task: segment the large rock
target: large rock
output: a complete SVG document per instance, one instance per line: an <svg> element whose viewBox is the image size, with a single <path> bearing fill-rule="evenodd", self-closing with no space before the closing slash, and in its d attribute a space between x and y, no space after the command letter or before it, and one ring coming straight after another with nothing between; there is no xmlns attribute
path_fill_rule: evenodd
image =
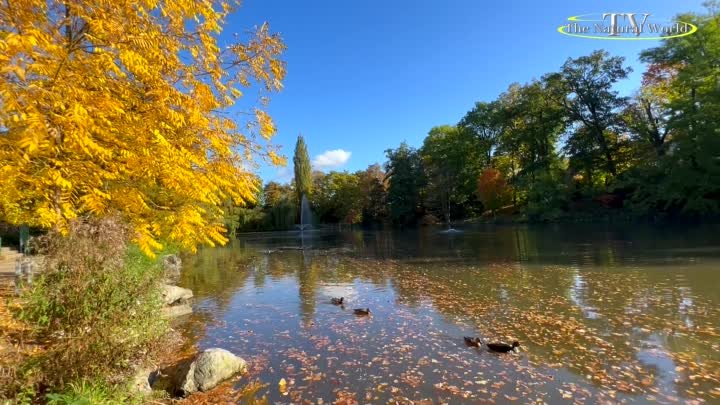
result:
<svg viewBox="0 0 720 405"><path fill-rule="evenodd" d="M187 367L182 369L177 390L182 395L188 395L194 392L210 390L225 380L239 373L244 373L247 369L247 365L246 361L226 350L218 348L213 348L200 353Z"/></svg>
<svg viewBox="0 0 720 405"><path fill-rule="evenodd" d="M193 293L192 290L172 285L163 285L161 294L164 301L166 305L183 304L185 303L193 297Z"/></svg>
<svg viewBox="0 0 720 405"><path fill-rule="evenodd" d="M174 318L186 315L191 314L193 311L191 306L187 304L178 304L180 305L167 306L162 309L162 316L167 319Z"/></svg>

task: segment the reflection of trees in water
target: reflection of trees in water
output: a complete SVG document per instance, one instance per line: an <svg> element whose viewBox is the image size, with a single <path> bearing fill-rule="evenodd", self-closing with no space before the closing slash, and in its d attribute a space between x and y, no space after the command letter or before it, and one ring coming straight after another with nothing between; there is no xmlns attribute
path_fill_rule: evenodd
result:
<svg viewBox="0 0 720 405"><path fill-rule="evenodd" d="M379 231L372 233L366 233L367 236L364 240L372 256L379 259L387 259L393 257L395 251L395 247L394 243L395 239L389 231Z"/></svg>
<svg viewBox="0 0 720 405"><path fill-rule="evenodd" d="M589 236L521 227L506 227L492 233L466 234L449 242L447 236L428 231L401 240L390 232L350 233L340 241L355 248L351 254L330 250L283 251L255 256L242 249L217 249L201 253L196 261L187 261L197 269L183 275L183 284L195 290L198 296L219 296L218 302L226 304L253 274L255 287L262 287L267 282L293 277L297 280L301 320L307 324L313 320L318 302L317 291L321 283L343 284L358 281L382 287L392 283L399 303L413 307L426 300L451 321L459 316L469 319L483 337L502 339L519 338L529 349L528 357L539 363L567 365L581 376L592 375L597 383L607 384L610 378L618 378L613 366L638 378L659 371L648 364L636 370L626 368L638 362L638 350L650 334L644 328L659 336L658 344L671 354L675 363L690 369L688 357L710 374L720 355L712 351L712 333L720 316L718 309L717 277L713 272L666 268L669 263L659 263L655 266L629 266L634 257L627 244L605 240L597 244L587 243ZM463 260L448 260L448 252L463 252ZM412 259L389 259L408 256Z"/></svg>
<svg viewBox="0 0 720 405"><path fill-rule="evenodd" d="M515 229L513 233L515 242L515 256L516 260L521 261L527 261L530 255L529 256L528 248L530 244L528 240L528 233L526 229Z"/></svg>
<svg viewBox="0 0 720 405"><path fill-rule="evenodd" d="M274 281L279 280L294 272L297 266L293 261L294 257L286 253L287 254L271 254L267 255L267 275Z"/></svg>
<svg viewBox="0 0 720 405"><path fill-rule="evenodd" d="M208 325L216 319L221 319L230 307L231 302L236 292L246 284L250 276L254 274L260 258L252 250L239 248L235 243L227 247L210 249L202 249L196 255L183 257L183 268L179 282L180 286L188 288L193 291L195 303L202 302L204 309L194 311L192 316L179 319L180 324L176 327L187 339L188 344L193 344L203 339L207 332Z"/></svg>
<svg viewBox="0 0 720 405"><path fill-rule="evenodd" d="M333 268L328 261L326 256L316 256L315 251L308 249L294 250L265 254L259 258L254 281L255 285L264 284L266 276L275 281L291 276L295 278L298 284L299 306L299 312L304 323L309 324L313 320L317 302L317 289L322 279L321 274L330 272Z"/></svg>
<svg viewBox="0 0 720 405"><path fill-rule="evenodd" d="M265 287L266 281L266 276L268 271L269 255L263 255L258 258L256 266L254 267L253 278L253 285L256 289L260 289Z"/></svg>
<svg viewBox="0 0 720 405"><path fill-rule="evenodd" d="M319 262L313 260L312 253L307 250L303 250L298 254L299 260L299 264L296 275L298 282L298 290L300 301L300 313L303 324L308 325L312 322L314 316L316 305L316 292L320 278L319 274L321 267Z"/></svg>
<svg viewBox="0 0 720 405"><path fill-rule="evenodd" d="M395 252L394 239L390 231L386 230L378 230L380 231L366 232L356 232L352 241L352 247L356 254L365 257L371 257L381 259L391 258Z"/></svg>
<svg viewBox="0 0 720 405"><path fill-rule="evenodd" d="M225 308L236 291L245 284L258 260L258 256L251 250L236 248L232 245L227 247L200 250L196 255L185 257L183 265L183 269L179 284L192 290L197 300L208 300L216 302L220 308Z"/></svg>

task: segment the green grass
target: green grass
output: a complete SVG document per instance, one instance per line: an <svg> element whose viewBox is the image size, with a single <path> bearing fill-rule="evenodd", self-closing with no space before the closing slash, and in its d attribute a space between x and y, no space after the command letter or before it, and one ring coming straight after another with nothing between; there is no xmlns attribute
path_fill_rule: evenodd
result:
<svg viewBox="0 0 720 405"><path fill-rule="evenodd" d="M92 382L87 380L83 380L77 383L70 383L63 392L46 394L47 405L132 405L136 404L139 405L143 403L143 399L139 396L128 394L128 391L122 387L116 386L109 386L101 382Z"/></svg>

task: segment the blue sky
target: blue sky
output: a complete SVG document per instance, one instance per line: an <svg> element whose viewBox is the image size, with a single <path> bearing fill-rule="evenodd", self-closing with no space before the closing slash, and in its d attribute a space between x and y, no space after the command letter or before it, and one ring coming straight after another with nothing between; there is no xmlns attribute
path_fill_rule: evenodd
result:
<svg viewBox="0 0 720 405"><path fill-rule="evenodd" d="M571 15L600 12L648 12L668 19L681 12L702 10L702 0L602 0L511 0L499 1L469 0L369 0L364 1L322 0L244 0L242 6L230 20L225 33L242 32L267 20L273 31L281 34L288 48L285 56L288 72L283 91L273 96L269 110L278 127L278 134L273 140L290 160L298 133L305 135L310 155L325 170L360 170L371 164L384 162L384 150L397 147L403 140L418 148L430 128L437 125L454 124L478 101L492 101L513 82L524 82L558 69L567 58L581 56L601 48L626 58L635 71L619 90L629 92L638 87L643 68L637 60L638 51L658 44L652 41L602 41L574 38L557 34L556 29ZM264 180L289 181L293 167L282 168L262 166L259 172ZM334 161L344 163L333 168Z"/></svg>

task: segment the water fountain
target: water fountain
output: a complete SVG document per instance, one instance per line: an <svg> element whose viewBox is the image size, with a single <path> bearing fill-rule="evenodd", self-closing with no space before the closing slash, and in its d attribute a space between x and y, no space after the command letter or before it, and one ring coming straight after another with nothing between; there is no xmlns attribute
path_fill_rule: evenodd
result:
<svg viewBox="0 0 720 405"><path fill-rule="evenodd" d="M450 213L448 212L446 213L447 225L447 229L440 232L443 233L456 233L461 232L463 231L453 228L452 226L450 218Z"/></svg>
<svg viewBox="0 0 720 405"><path fill-rule="evenodd" d="M296 225L301 231L301 232L312 227L312 213L310 209L309 201L304 194L301 199L300 216L300 224Z"/></svg>
<svg viewBox="0 0 720 405"><path fill-rule="evenodd" d="M305 250L310 247L306 245L306 231L309 231L312 227L313 222L311 208L307 197L303 195L300 202L300 223L294 226L299 230L300 246L279 246L274 249L266 251L266 253L272 253L276 251L291 250L302 250L305 256ZM294 231L290 230L287 232L292 232L294 236ZM312 237L308 233L307 237Z"/></svg>

